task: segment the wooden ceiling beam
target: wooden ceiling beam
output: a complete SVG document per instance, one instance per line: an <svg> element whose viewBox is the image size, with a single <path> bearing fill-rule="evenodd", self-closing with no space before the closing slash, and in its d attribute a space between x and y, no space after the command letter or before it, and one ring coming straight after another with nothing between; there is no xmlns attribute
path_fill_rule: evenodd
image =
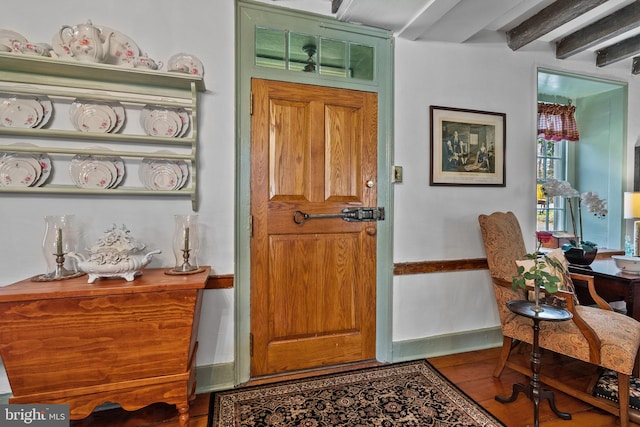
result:
<svg viewBox="0 0 640 427"><path fill-rule="evenodd" d="M563 38L556 43L556 58L561 59L565 59L573 55L581 52L601 42L603 42L635 28L640 25L640 0L636 1L601 19Z"/></svg>
<svg viewBox="0 0 640 427"><path fill-rule="evenodd" d="M343 0L331 0L331 13L333 14L337 13L341 5Z"/></svg>
<svg viewBox="0 0 640 427"><path fill-rule="evenodd" d="M640 35L637 35L596 51L596 66L601 67L609 65L632 56L640 52Z"/></svg>
<svg viewBox="0 0 640 427"><path fill-rule="evenodd" d="M506 32L507 43L510 48L515 51L555 29L565 24L607 1L608 0L563 0L554 2L530 18L524 21L512 29Z"/></svg>

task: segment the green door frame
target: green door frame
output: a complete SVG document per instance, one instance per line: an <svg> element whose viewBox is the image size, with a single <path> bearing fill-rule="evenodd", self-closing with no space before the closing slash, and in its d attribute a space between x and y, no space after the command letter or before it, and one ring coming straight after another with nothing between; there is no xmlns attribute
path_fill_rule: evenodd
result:
<svg viewBox="0 0 640 427"><path fill-rule="evenodd" d="M385 220L378 223L377 267L377 316L376 359L383 362L392 361L393 209L393 193L391 183L393 156L393 38L388 31L340 22L328 16L307 13L245 0L236 0L236 175L235 216L235 378L237 385L250 379L250 259L251 220L250 209L250 128L251 78L259 78L367 91L378 93L378 206L385 207ZM375 53L374 80L367 81L260 67L255 65L255 26L287 30L372 46Z"/></svg>

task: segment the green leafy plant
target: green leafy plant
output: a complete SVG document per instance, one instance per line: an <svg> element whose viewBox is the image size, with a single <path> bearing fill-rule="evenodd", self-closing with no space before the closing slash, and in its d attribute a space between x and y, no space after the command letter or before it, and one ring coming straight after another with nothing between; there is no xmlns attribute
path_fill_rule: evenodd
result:
<svg viewBox="0 0 640 427"><path fill-rule="evenodd" d="M525 289L528 283L532 283L538 290L542 288L549 293L556 293L562 282L562 277L555 272L559 272L563 275L567 273L564 264L555 259L540 252L542 243L550 241L553 237L551 232L544 231L540 231L536 233L538 244L535 252L526 254L526 258L533 261L532 265L527 269L523 265L518 266L517 275L512 278L512 287L515 291L519 288Z"/></svg>

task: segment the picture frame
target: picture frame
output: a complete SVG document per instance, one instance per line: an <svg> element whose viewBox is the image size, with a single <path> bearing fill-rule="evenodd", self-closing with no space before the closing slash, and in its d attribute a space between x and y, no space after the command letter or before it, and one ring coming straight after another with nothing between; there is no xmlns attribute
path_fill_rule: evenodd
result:
<svg viewBox="0 0 640 427"><path fill-rule="evenodd" d="M506 186L506 167L505 163L506 141L506 114L502 113L437 106L430 106L430 186L464 186L468 185L481 186Z"/></svg>

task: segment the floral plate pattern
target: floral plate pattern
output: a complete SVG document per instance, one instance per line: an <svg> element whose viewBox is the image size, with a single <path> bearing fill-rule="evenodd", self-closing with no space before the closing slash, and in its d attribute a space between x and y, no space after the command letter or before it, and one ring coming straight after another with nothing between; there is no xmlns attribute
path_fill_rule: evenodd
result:
<svg viewBox="0 0 640 427"><path fill-rule="evenodd" d="M51 117L53 109L51 100L45 96L20 96L16 95L0 94L0 127L31 128L40 128L46 125Z"/></svg>
<svg viewBox="0 0 640 427"><path fill-rule="evenodd" d="M70 176L74 184L79 188L102 189L108 189L117 187L121 182L125 173L124 161L118 156L110 156L76 155L72 159L69 168Z"/></svg>
<svg viewBox="0 0 640 427"><path fill-rule="evenodd" d="M50 175L51 169L51 160L47 154L43 153L25 153L5 152L0 154L0 187L38 187L44 184ZM15 144L18 145L32 145L30 144Z"/></svg>

